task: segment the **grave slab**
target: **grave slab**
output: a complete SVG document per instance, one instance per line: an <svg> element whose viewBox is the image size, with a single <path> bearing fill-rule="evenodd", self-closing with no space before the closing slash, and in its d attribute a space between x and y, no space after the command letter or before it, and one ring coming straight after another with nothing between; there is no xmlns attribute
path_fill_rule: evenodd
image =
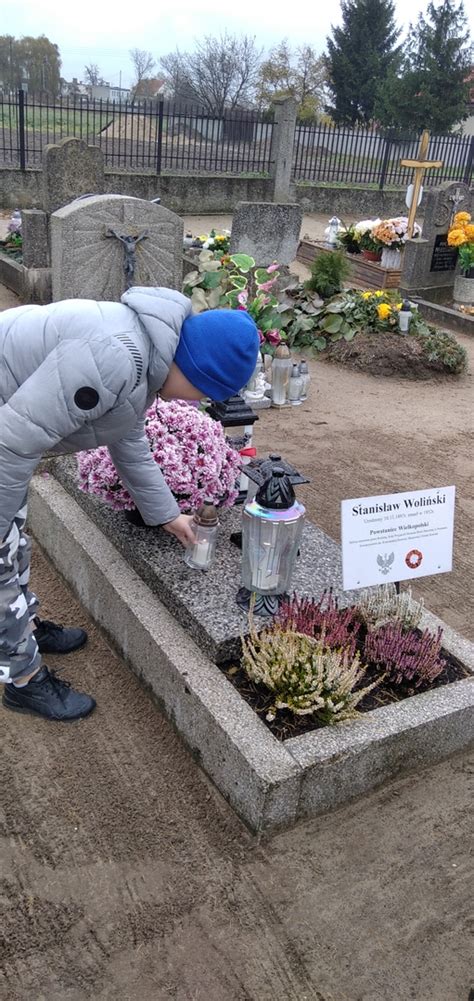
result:
<svg viewBox="0 0 474 1001"><path fill-rule="evenodd" d="M241 636L246 627L247 617L235 601L240 582L241 552L230 540L230 535L241 528L242 507L219 512L220 526L215 562L207 572L192 570L183 562L180 544L161 530L139 528L129 524L123 515L105 506L99 499L78 490L75 458L53 459L52 469L56 478L86 512L92 520L126 558L130 565L142 578L188 632L200 648L216 663L224 663L239 653ZM331 585L342 606L356 601L356 592L343 591L340 546L316 526L306 522L292 585L300 593L320 597Z"/></svg>
<svg viewBox="0 0 474 1001"><path fill-rule="evenodd" d="M176 727L199 764L253 832L267 833L340 805L379 786L398 773L424 767L470 745L474 737L474 646L426 611L420 626L444 629L443 648L462 661L469 676L458 682L376 710L360 718L279 743L235 690L225 676L197 645L99 528L53 477L35 476L30 492L29 521L31 530L65 578Z"/></svg>

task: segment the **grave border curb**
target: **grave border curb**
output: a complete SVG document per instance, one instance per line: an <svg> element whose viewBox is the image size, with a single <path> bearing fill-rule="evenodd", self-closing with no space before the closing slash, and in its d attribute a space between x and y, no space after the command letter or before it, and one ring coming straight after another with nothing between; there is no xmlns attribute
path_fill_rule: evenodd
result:
<svg viewBox="0 0 474 1001"><path fill-rule="evenodd" d="M29 498L29 524L31 531L96 622L102 627L136 675L144 682L197 761L252 832L269 832L326 811L370 791L402 771L428 766L468 746L474 738L474 676L377 710L369 715L334 728L325 728L281 743L275 739L218 668L196 644L80 506L53 477L34 476ZM474 674L474 646L429 612L425 612L422 624L445 629L444 645Z"/></svg>

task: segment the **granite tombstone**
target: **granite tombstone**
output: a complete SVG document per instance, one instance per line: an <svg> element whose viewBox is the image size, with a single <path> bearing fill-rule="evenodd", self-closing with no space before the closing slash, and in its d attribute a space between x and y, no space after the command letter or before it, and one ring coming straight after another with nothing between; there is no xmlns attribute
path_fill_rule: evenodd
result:
<svg viewBox="0 0 474 1001"><path fill-rule="evenodd" d="M72 137L63 139L57 144L46 145L43 155L42 185L43 191L43 210L49 215L83 194L103 193L105 185L104 160L102 151L99 147L87 144L84 140Z"/></svg>
<svg viewBox="0 0 474 1001"><path fill-rule="evenodd" d="M253 257L258 265L266 267L276 261L281 265L288 265L295 260L301 229L303 211L300 205L291 203L239 202L233 216L230 249L231 254L244 253Z"/></svg>
<svg viewBox="0 0 474 1001"><path fill-rule="evenodd" d="M471 211L472 195L468 186L461 182L450 182L430 189L427 194L422 237L407 241L404 252L401 282L401 292L407 296L415 296L435 302L452 302L454 282L457 268L457 249L449 246L447 240L450 224L457 211Z"/></svg>
<svg viewBox="0 0 474 1001"><path fill-rule="evenodd" d="M129 285L160 286L181 289L182 271L183 222L178 216L161 206L141 199L118 195L102 195L80 198L51 215L51 250L53 277L53 301L69 298L88 298L117 301Z"/></svg>

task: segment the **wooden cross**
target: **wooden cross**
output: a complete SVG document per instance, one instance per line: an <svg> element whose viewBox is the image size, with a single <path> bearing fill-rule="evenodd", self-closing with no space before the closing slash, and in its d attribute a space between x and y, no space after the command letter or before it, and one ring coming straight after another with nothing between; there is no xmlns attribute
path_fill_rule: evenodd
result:
<svg viewBox="0 0 474 1001"><path fill-rule="evenodd" d="M425 171L431 168L441 168L444 162L439 160L433 161L426 160L429 145L430 135L429 130L424 130L421 136L418 154L418 159L402 159L400 162L401 166L413 168L413 191L411 204L408 218L407 235L410 239L413 234L419 195Z"/></svg>

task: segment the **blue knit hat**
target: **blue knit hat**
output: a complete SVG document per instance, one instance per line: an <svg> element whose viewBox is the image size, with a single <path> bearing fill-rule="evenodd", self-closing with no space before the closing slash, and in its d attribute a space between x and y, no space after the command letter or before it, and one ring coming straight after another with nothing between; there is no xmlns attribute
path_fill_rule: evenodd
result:
<svg viewBox="0 0 474 1001"><path fill-rule="evenodd" d="M259 347L259 338L257 328L253 320L245 311L220 309L206 311L187 318L183 324L174 362L190 383L205 395L218 402L224 400L240 391L248 382L256 366Z"/></svg>

